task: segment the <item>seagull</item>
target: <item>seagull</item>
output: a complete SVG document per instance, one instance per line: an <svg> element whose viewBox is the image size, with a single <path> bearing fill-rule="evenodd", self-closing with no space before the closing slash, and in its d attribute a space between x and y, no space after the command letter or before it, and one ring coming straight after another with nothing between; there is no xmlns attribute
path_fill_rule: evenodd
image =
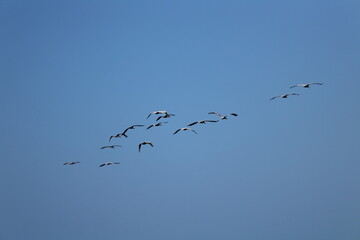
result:
<svg viewBox="0 0 360 240"><path fill-rule="evenodd" d="M161 119L162 118L170 118L171 116L175 116L175 114L170 114L166 113L165 115L161 116L160 116L155 120L157 121Z"/></svg>
<svg viewBox="0 0 360 240"><path fill-rule="evenodd" d="M177 130L172 134L174 135L180 131L188 131L189 130L195 133L196 134L198 133L194 130L190 128L181 128Z"/></svg>
<svg viewBox="0 0 360 240"><path fill-rule="evenodd" d="M143 145L147 145L147 144L151 146L152 148L153 146L153 144L152 143L148 141L145 141L141 143L138 145L139 153L141 150L141 146Z"/></svg>
<svg viewBox="0 0 360 240"><path fill-rule="evenodd" d="M99 149L111 148L114 149L117 147L123 147L119 145L112 145L110 146L104 146Z"/></svg>
<svg viewBox="0 0 360 240"><path fill-rule="evenodd" d="M67 162L62 165L74 165L79 163L81 162L77 161L75 162Z"/></svg>
<svg viewBox="0 0 360 240"><path fill-rule="evenodd" d="M162 126L163 123L169 123L167 122L158 122L160 123L153 124L146 128L146 129L150 129L150 128L158 126Z"/></svg>
<svg viewBox="0 0 360 240"><path fill-rule="evenodd" d="M120 133L112 136L110 136L109 141L110 142L112 138L120 138L123 134ZM124 136L128 137L125 135L124 135Z"/></svg>
<svg viewBox="0 0 360 240"><path fill-rule="evenodd" d="M101 167L114 164L120 164L120 162L106 162L108 163L104 163L100 165L98 166Z"/></svg>
<svg viewBox="0 0 360 240"><path fill-rule="evenodd" d="M223 120L227 120L227 116L229 116L229 115L237 117L239 115L235 113L226 114L228 115L223 116L220 114L216 112L210 112L207 114L214 114L218 116Z"/></svg>
<svg viewBox="0 0 360 240"><path fill-rule="evenodd" d="M192 126L196 124L206 124L206 122L217 122L220 120L200 120L202 121L197 121L189 124L186 126Z"/></svg>
<svg viewBox="0 0 360 240"><path fill-rule="evenodd" d="M151 112L148 116L147 119L153 114L157 114L155 115L160 114L167 114L167 111L153 111L155 112Z"/></svg>
<svg viewBox="0 0 360 240"><path fill-rule="evenodd" d="M135 127L142 127L145 125L133 125L129 127L124 130L121 134L123 136L128 137L126 134L127 131L131 129L135 129Z"/></svg>
<svg viewBox="0 0 360 240"><path fill-rule="evenodd" d="M290 87L290 89L295 87L299 87L310 88L311 85L323 85L323 83L309 83L307 84L297 84L293 86Z"/></svg>
<svg viewBox="0 0 360 240"><path fill-rule="evenodd" d="M276 96L270 99L271 100L278 98L288 98L288 96L295 95L299 95L301 94L293 93L289 93L291 94L286 94L278 96Z"/></svg>

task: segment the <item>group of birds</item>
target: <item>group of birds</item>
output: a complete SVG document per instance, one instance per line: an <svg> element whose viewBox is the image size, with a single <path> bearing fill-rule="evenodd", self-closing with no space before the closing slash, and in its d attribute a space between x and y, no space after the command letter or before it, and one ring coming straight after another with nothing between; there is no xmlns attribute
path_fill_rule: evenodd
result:
<svg viewBox="0 0 360 240"><path fill-rule="evenodd" d="M230 113L226 115L222 115L216 112L209 112L208 115L215 115L220 118L216 120L203 120L197 121L190 123L185 127L180 128L176 130L173 134L174 135L182 131L191 131L196 134L198 133L190 127L198 124L215 123L221 120L228 120L229 116L237 117L239 115L236 113ZM152 112L148 115L146 119L149 119L153 115L161 115L156 118L156 123L150 125L145 129L147 130L154 127L159 127L169 122L157 122L164 118L170 118L176 115L163 110L161 111L156 111ZM127 128L123 131L109 137L109 142L114 138L119 138L123 137L128 138L127 132L136 128L143 127L146 125L141 125L133 125ZM297 87L309 88L313 85L323 85L323 83L308 83L306 84L297 84L289 88L291 89ZM281 95L270 98L271 101L277 98L287 98L294 95L301 95L297 93L289 93ZM138 151L141 152L142 146L148 145L154 147L153 143L149 141L145 141L138 144ZM99 149L113 149L123 147L119 145L107 145L109 146L104 146ZM107 162L98 166L101 167L116 164L120 164L120 162ZM81 162L77 161L74 161L72 162L67 162L62 165L75 165Z"/></svg>

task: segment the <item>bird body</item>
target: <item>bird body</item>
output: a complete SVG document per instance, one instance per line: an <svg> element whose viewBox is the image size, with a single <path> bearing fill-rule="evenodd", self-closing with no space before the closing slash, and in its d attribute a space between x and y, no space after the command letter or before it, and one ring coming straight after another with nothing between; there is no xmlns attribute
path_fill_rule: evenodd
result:
<svg viewBox="0 0 360 240"><path fill-rule="evenodd" d="M190 128L179 128L181 129L177 129L173 134L174 135L178 133L180 131L191 131L195 133L196 134L198 133L194 130Z"/></svg>
<svg viewBox="0 0 360 240"><path fill-rule="evenodd" d="M79 161L74 162L76 161L72 162L67 162L62 165L74 165L80 163Z"/></svg>
<svg viewBox="0 0 360 240"><path fill-rule="evenodd" d="M290 89L295 87L299 87L310 88L311 85L323 85L323 83L308 83L306 84L297 84L293 86L290 87Z"/></svg>
<svg viewBox="0 0 360 240"><path fill-rule="evenodd" d="M120 162L106 162L108 163L104 163L100 165L98 166L101 167L114 164L120 164Z"/></svg>
<svg viewBox="0 0 360 240"><path fill-rule="evenodd" d="M276 96L270 99L271 100L278 98L288 98L288 96L295 95L299 95L301 94L294 93L291 93L287 94Z"/></svg>
<svg viewBox="0 0 360 240"><path fill-rule="evenodd" d="M224 116L216 112L210 112L207 114L214 114L220 117L222 121L223 120L228 120L228 118L227 117L231 115L232 116L238 117L237 116L239 115L235 113L231 113Z"/></svg>
<svg viewBox="0 0 360 240"><path fill-rule="evenodd" d="M119 145L112 145L110 146L104 146L99 149L103 149L108 148L115 149L117 147L123 147Z"/></svg>
<svg viewBox="0 0 360 240"><path fill-rule="evenodd" d="M141 146L144 145L150 145L152 148L153 146L152 142L146 141L143 142L138 145L138 149L140 153L141 150Z"/></svg>
<svg viewBox="0 0 360 240"><path fill-rule="evenodd" d="M206 124L206 122L217 122L220 120L199 120L201 121L197 121L189 124L186 126L192 126L196 124Z"/></svg>

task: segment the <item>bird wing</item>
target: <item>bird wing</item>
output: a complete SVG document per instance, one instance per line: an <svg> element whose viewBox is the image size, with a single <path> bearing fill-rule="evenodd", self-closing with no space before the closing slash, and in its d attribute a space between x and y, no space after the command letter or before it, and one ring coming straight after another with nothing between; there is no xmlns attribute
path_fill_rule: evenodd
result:
<svg viewBox="0 0 360 240"><path fill-rule="evenodd" d="M165 116L160 116L155 120L157 121L164 117Z"/></svg>
<svg viewBox="0 0 360 240"><path fill-rule="evenodd" d="M102 167L106 165L107 164L103 164L99 165L99 167Z"/></svg>
<svg viewBox="0 0 360 240"><path fill-rule="evenodd" d="M236 116L237 118L238 114L234 113L231 113L227 115L229 115Z"/></svg>
<svg viewBox="0 0 360 240"><path fill-rule="evenodd" d="M132 125L131 128L136 127L143 127L145 125Z"/></svg>
<svg viewBox="0 0 360 240"><path fill-rule="evenodd" d="M292 93L290 94L286 94L289 95L301 95L297 93Z"/></svg>
<svg viewBox="0 0 360 240"><path fill-rule="evenodd" d="M323 85L323 83L311 83L308 85Z"/></svg>
<svg viewBox="0 0 360 240"><path fill-rule="evenodd" d="M204 120L204 122L218 122L220 120Z"/></svg>
<svg viewBox="0 0 360 240"><path fill-rule="evenodd" d="M150 125L150 126L146 128L149 129L153 127L155 125Z"/></svg>
<svg viewBox="0 0 360 240"><path fill-rule="evenodd" d="M138 150L140 153L141 149L142 143L140 143L138 147Z"/></svg>
<svg viewBox="0 0 360 240"><path fill-rule="evenodd" d="M270 100L276 99L277 98L282 96L275 96L276 97L272 97Z"/></svg>
<svg viewBox="0 0 360 240"><path fill-rule="evenodd" d="M113 162L113 164L120 164L120 162Z"/></svg>
<svg viewBox="0 0 360 240"><path fill-rule="evenodd" d="M222 117L222 115L216 112L210 112L207 114L214 114L220 117Z"/></svg>
<svg viewBox="0 0 360 240"><path fill-rule="evenodd" d="M99 149L104 149L108 147L109 146L104 146Z"/></svg>
<svg viewBox="0 0 360 240"><path fill-rule="evenodd" d="M194 122L187 125L188 126L192 126L198 123L199 122Z"/></svg>
<svg viewBox="0 0 360 240"><path fill-rule="evenodd" d="M110 136L109 141L110 143L111 140L114 136Z"/></svg>
<svg viewBox="0 0 360 240"><path fill-rule="evenodd" d="M172 134L174 135L180 131L181 130L183 129L179 129L177 130Z"/></svg>
<svg viewBox="0 0 360 240"><path fill-rule="evenodd" d="M68 165L70 163L68 162L67 162L62 165Z"/></svg>
<svg viewBox="0 0 360 240"><path fill-rule="evenodd" d="M190 130L192 131L196 134L198 134L195 130L191 129Z"/></svg>
<svg viewBox="0 0 360 240"><path fill-rule="evenodd" d="M297 84L292 86L291 85L290 89L295 87L302 86L304 85L302 84Z"/></svg>
<svg viewBox="0 0 360 240"><path fill-rule="evenodd" d="M150 141L148 144L152 147L153 147L153 145Z"/></svg>
<svg viewBox="0 0 360 240"><path fill-rule="evenodd" d="M154 112L150 113L147 117L147 120L153 113Z"/></svg>

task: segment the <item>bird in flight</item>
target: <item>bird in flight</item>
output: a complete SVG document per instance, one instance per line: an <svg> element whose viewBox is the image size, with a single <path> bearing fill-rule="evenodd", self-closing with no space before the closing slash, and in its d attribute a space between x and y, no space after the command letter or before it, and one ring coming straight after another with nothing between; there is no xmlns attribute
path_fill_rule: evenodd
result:
<svg viewBox="0 0 360 240"><path fill-rule="evenodd" d="M124 130L121 134L123 136L128 137L126 134L127 131L131 129L135 129L135 127L142 127L145 125L133 125L129 127Z"/></svg>
<svg viewBox="0 0 360 240"><path fill-rule="evenodd" d="M235 113L231 113L224 116L216 112L210 112L207 114L214 114L218 116L223 120L227 120L228 118L227 117L231 115L232 116L238 117L237 116L239 115Z"/></svg>
<svg viewBox="0 0 360 240"><path fill-rule="evenodd" d="M196 134L198 133L194 130L190 128L179 128L181 129L177 129L173 134L174 135L180 131L189 131L189 130L195 133Z"/></svg>
<svg viewBox="0 0 360 240"><path fill-rule="evenodd" d="M104 163L100 165L98 166L101 167L114 164L120 164L120 162L106 162L108 163Z"/></svg>
<svg viewBox="0 0 360 240"><path fill-rule="evenodd" d="M144 145L151 145L149 146L153 147L153 144L152 143L148 141L145 141L141 143L138 145L138 149L140 153L141 149L141 146Z"/></svg>
<svg viewBox="0 0 360 240"><path fill-rule="evenodd" d="M289 93L291 94L287 94L276 96L270 99L271 100L278 98L288 98L288 96L295 95L299 95L301 94L293 93Z"/></svg>
<svg viewBox="0 0 360 240"><path fill-rule="evenodd" d="M151 125L146 128L147 129L149 129L153 127L162 126L163 123L166 124L164 123L169 123L167 122L159 122L155 124L153 124Z"/></svg>
<svg viewBox="0 0 360 240"><path fill-rule="evenodd" d="M170 118L171 116L175 116L175 114L171 114L167 113L164 115L160 116L155 120L157 121L161 119L162 118Z"/></svg>
<svg viewBox="0 0 360 240"><path fill-rule="evenodd" d="M103 149L108 148L115 149L117 147L123 147L119 145L112 145L110 146L104 146L99 149Z"/></svg>
<svg viewBox="0 0 360 240"><path fill-rule="evenodd" d="M119 138L123 135L120 133L112 136L110 136L109 141L110 142L112 138ZM126 135L126 137L127 137L127 136Z"/></svg>
<svg viewBox="0 0 360 240"><path fill-rule="evenodd" d="M196 124L206 124L206 122L217 122L220 120L200 120L202 121L197 121L189 124L186 126L192 126Z"/></svg>
<svg viewBox="0 0 360 240"><path fill-rule="evenodd" d="M311 85L323 85L323 83L309 83L307 84L297 84L293 86L290 87L290 89L295 87L299 87L310 88Z"/></svg>
<svg viewBox="0 0 360 240"><path fill-rule="evenodd" d="M147 119L153 114L157 115L158 114L167 114L167 111L153 111L155 112L151 112L148 116Z"/></svg>
<svg viewBox="0 0 360 240"><path fill-rule="evenodd" d="M67 162L62 165L74 165L79 163L81 162L77 161L75 162Z"/></svg>

